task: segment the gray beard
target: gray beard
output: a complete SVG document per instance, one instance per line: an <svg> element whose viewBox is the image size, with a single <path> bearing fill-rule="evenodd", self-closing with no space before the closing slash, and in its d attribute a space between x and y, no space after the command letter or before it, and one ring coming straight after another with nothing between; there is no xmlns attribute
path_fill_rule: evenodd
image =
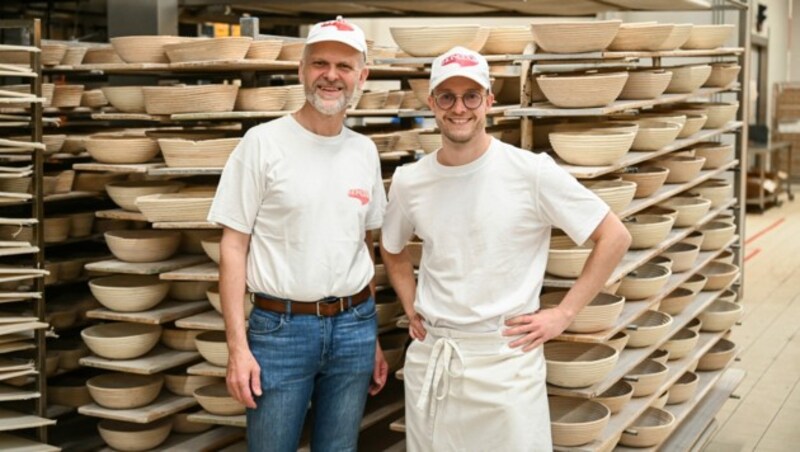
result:
<svg viewBox="0 0 800 452"><path fill-rule="evenodd" d="M346 94L339 99L334 105L327 103L316 94L316 89L312 86L311 91L305 90L306 98L309 103L323 115L334 115L343 111L348 107L349 103L353 96L353 94L348 95Z"/></svg>

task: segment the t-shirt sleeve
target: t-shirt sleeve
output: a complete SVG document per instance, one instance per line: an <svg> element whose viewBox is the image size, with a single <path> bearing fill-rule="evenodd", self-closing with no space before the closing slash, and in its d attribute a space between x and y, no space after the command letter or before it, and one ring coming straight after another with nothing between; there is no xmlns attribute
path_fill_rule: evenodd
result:
<svg viewBox="0 0 800 452"><path fill-rule="evenodd" d="M387 205L385 188L383 183L380 165L380 160L376 156L375 161L375 177L372 189L370 206L366 218L366 230L373 230L378 229L382 226Z"/></svg>
<svg viewBox="0 0 800 452"><path fill-rule="evenodd" d="M381 233L381 241L384 248L391 253L398 254L403 250L408 242L414 234L414 226L408 217L406 207L404 204L406 194L404 191L402 181L402 168L398 168L393 176L392 183L389 190L388 203Z"/></svg>
<svg viewBox="0 0 800 452"><path fill-rule="evenodd" d="M258 136L252 131L248 131L231 154L225 165L207 220L220 224L246 234L252 233L256 218L266 186L266 177L262 173L259 161L260 152Z"/></svg>
<svg viewBox="0 0 800 452"><path fill-rule="evenodd" d="M535 196L537 196L541 214L547 222L556 227L561 229L576 243L580 245L586 242L610 210L609 206L562 168L549 156L543 155L539 166Z"/></svg>

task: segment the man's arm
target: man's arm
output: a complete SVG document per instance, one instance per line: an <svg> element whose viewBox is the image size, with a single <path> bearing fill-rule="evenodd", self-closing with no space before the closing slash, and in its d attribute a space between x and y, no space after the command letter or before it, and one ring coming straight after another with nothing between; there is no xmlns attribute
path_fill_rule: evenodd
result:
<svg viewBox="0 0 800 452"><path fill-rule="evenodd" d="M246 258L250 242L250 236L225 226L220 245L220 276L219 289L229 354L226 383L230 394L239 402L250 408L256 408L254 396L261 396L260 368L249 348L246 335L244 306L242 302L246 292Z"/></svg>
<svg viewBox="0 0 800 452"><path fill-rule="evenodd" d="M398 254L391 253L384 248L381 243L381 256L393 288L401 302L403 308L410 321L410 326L409 331L412 338L420 340L424 340L426 333L422 322L422 318L414 311L414 304L416 289L416 283L413 271L413 265L409 253L405 248Z"/></svg>
<svg viewBox="0 0 800 452"><path fill-rule="evenodd" d="M506 324L509 328L503 334L507 336L523 336L510 343L511 347L524 346L523 351L529 351L562 333L571 323L579 312L599 293L626 252L631 242L630 234L615 214L609 212L590 236L595 245L581 274L558 306L554 308L541 310L535 313L518 316L507 321Z"/></svg>
<svg viewBox="0 0 800 452"><path fill-rule="evenodd" d="M380 342L376 339L375 360L373 375L373 379L370 385L369 392L373 396L379 393L385 385L388 377L388 365L383 354ZM372 231L366 231L365 242L369 252L371 260L374 266L375 261L375 257L373 237ZM376 300L376 286L374 274L369 284L371 296Z"/></svg>

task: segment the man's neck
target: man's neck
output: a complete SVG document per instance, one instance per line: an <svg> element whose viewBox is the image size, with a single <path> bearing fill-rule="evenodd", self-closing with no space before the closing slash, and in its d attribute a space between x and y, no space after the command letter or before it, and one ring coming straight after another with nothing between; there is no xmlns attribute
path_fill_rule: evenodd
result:
<svg viewBox="0 0 800 452"><path fill-rule="evenodd" d="M442 147L437 154L437 161L444 166L460 166L468 164L476 160L485 154L491 143L491 136L485 133L475 137L467 143L453 143L443 136L443 143Z"/></svg>
<svg viewBox="0 0 800 452"><path fill-rule="evenodd" d="M345 111L332 115L325 115L321 113L310 104L306 102L301 109L292 114L294 118L303 128L317 135L329 137L340 135L342 129L345 116Z"/></svg>

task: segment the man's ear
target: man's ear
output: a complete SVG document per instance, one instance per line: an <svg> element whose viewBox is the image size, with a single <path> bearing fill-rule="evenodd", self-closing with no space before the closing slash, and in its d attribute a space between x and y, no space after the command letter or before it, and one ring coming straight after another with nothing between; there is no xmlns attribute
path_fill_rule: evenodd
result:
<svg viewBox="0 0 800 452"><path fill-rule="evenodd" d="M363 90L364 85L368 77L369 73L369 69L365 65L362 69L359 78L358 90Z"/></svg>
<svg viewBox="0 0 800 452"><path fill-rule="evenodd" d="M303 73L304 65L304 61L301 59L300 63L299 61L298 72L298 76L300 84L304 84L304 78Z"/></svg>

